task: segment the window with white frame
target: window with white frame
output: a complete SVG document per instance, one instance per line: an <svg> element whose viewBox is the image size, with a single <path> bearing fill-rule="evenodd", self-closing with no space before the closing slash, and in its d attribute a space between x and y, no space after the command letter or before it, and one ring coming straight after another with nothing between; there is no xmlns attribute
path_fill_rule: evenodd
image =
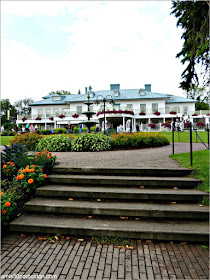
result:
<svg viewBox="0 0 210 280"><path fill-rule="evenodd" d="M180 113L180 107L174 107L174 111L178 113Z"/></svg>
<svg viewBox="0 0 210 280"><path fill-rule="evenodd" d="M47 118L51 117L51 109L47 109L45 110L46 116Z"/></svg>
<svg viewBox="0 0 210 280"><path fill-rule="evenodd" d="M61 96L54 96L53 95L52 100L57 101L61 100Z"/></svg>
<svg viewBox="0 0 210 280"><path fill-rule="evenodd" d="M184 115L188 115L188 106L184 106L183 109L183 113Z"/></svg>
<svg viewBox="0 0 210 280"><path fill-rule="evenodd" d="M54 116L57 117L59 116L59 109L54 109L53 112Z"/></svg>
<svg viewBox="0 0 210 280"><path fill-rule="evenodd" d="M158 112L158 103L152 103L152 113Z"/></svg>
<svg viewBox="0 0 210 280"><path fill-rule="evenodd" d="M169 114L169 107L165 107L165 113L168 114Z"/></svg>
<svg viewBox="0 0 210 280"><path fill-rule="evenodd" d="M146 113L146 104L140 104L140 112L142 113Z"/></svg>
<svg viewBox="0 0 210 280"><path fill-rule="evenodd" d="M127 104L127 109L128 111L132 111L133 109L133 104Z"/></svg>
<svg viewBox="0 0 210 280"><path fill-rule="evenodd" d="M62 114L66 116L69 116L69 109L63 108L62 110Z"/></svg>
<svg viewBox="0 0 210 280"><path fill-rule="evenodd" d="M77 106L77 114L81 114L82 112L82 106Z"/></svg>
<svg viewBox="0 0 210 280"><path fill-rule="evenodd" d="M43 109L38 109L38 117L42 117L43 115Z"/></svg>
<svg viewBox="0 0 210 280"><path fill-rule="evenodd" d="M120 104L114 104L113 109L116 111L120 110Z"/></svg>

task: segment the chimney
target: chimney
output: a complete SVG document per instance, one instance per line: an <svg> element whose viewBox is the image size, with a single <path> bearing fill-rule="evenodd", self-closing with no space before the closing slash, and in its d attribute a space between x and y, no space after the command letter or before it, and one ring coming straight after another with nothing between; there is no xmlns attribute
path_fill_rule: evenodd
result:
<svg viewBox="0 0 210 280"><path fill-rule="evenodd" d="M85 94L87 94L87 87L85 87Z"/></svg>
<svg viewBox="0 0 210 280"><path fill-rule="evenodd" d="M110 90L118 90L119 92L120 88L120 84L110 84Z"/></svg>
<svg viewBox="0 0 210 280"><path fill-rule="evenodd" d="M145 84L145 91L151 92L151 84Z"/></svg>

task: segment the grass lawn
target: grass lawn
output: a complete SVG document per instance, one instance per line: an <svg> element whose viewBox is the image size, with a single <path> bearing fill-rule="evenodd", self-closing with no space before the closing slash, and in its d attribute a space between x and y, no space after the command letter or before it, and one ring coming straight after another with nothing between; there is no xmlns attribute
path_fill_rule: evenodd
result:
<svg viewBox="0 0 210 280"><path fill-rule="evenodd" d="M9 145L9 140L10 140L14 137L12 136L1 136L1 145Z"/></svg>
<svg viewBox="0 0 210 280"><path fill-rule="evenodd" d="M181 166L189 168L193 168L195 170L192 172L192 176L203 181L203 183L198 186L198 189L209 193L209 151L207 148L206 150L198 151L194 151L193 154L193 166L190 166L190 153L186 153L176 154L169 156L173 159L177 160L181 165ZM206 197L203 202L203 204L208 205L209 203L208 199Z"/></svg>
<svg viewBox="0 0 210 280"><path fill-rule="evenodd" d="M190 133L189 131L179 132L175 131L174 134L174 141L177 142L190 142ZM208 136L207 131L198 131L198 134L204 143L208 143ZM196 134L194 130L192 133L192 137L193 143L201 143L201 142L197 136L196 138ZM168 138L171 143L172 141L172 132L161 132L162 134Z"/></svg>

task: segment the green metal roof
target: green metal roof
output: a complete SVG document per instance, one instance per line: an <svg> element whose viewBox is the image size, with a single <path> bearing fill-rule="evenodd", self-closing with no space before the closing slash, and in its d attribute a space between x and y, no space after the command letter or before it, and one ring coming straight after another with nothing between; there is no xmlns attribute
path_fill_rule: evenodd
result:
<svg viewBox="0 0 210 280"><path fill-rule="evenodd" d="M139 89L120 89L119 92L119 96L114 96L114 90L104 90L96 91L93 93L93 97L90 97L90 100L94 101L102 99L108 95L107 99L111 99L110 95L112 96L113 100L136 100L157 99L166 99L166 103L191 102L197 102L194 100L172 95L166 94L155 93L147 91L143 92L146 94L142 95L139 93ZM48 95L43 97L43 100L32 103L30 105L34 106L35 105L59 105L71 102L83 102L87 101L87 94L82 94L62 95L62 100L53 100L53 96L61 96L59 95L56 94L52 95Z"/></svg>

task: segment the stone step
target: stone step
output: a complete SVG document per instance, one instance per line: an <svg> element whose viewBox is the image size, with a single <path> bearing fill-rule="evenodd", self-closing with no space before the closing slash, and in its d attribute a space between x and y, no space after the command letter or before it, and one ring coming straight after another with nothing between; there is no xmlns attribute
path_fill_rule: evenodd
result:
<svg viewBox="0 0 210 280"><path fill-rule="evenodd" d="M146 169L138 168L102 168L86 167L78 168L62 166L58 165L60 166L55 166L53 169L53 173L56 174L73 174L88 175L86 174L93 175L110 175L131 176L137 176L168 177L180 177L189 175L192 171L192 169L184 168L164 169L157 168L153 169L145 168Z"/></svg>
<svg viewBox="0 0 210 280"><path fill-rule="evenodd" d="M146 200L153 201L179 201L192 202L201 201L204 196L208 196L208 194L199 190L195 190L177 189L178 190L170 189L156 189L124 188L118 188L92 187L82 186L60 185L44 185L46 186L39 187L36 191L37 196L41 196L59 198L78 198L101 199L106 199L129 200L135 200L142 201Z"/></svg>
<svg viewBox="0 0 210 280"><path fill-rule="evenodd" d="M43 215L31 215L25 214L10 223L10 230L23 233L32 233L62 234L75 235L81 238L83 236L106 236L122 238L146 239L152 239L162 241L183 241L187 242L208 243L209 239L209 225L203 222L169 221L138 221L122 220L108 219L110 220L102 219L91 219L55 216L42 214Z"/></svg>
<svg viewBox="0 0 210 280"><path fill-rule="evenodd" d="M50 213L63 214L81 215L106 216L113 216L118 217L123 216L132 217L136 217L152 219L178 219L189 220L187 219L196 220L209 220L209 209L207 206L201 207L197 204L166 204L150 203L142 202L144 203L132 202L101 202L83 201L79 201L73 200L73 201L57 199L36 198L26 203L24 209L28 212Z"/></svg>
<svg viewBox="0 0 210 280"><path fill-rule="evenodd" d="M115 186L126 187L139 187L141 186L157 188L167 188L172 187L185 188L194 188L203 181L197 179L185 177L151 177L129 176L114 176L92 175L66 175L54 174L49 176L48 177L48 183L59 184L66 184L91 185L104 186L111 187Z"/></svg>

